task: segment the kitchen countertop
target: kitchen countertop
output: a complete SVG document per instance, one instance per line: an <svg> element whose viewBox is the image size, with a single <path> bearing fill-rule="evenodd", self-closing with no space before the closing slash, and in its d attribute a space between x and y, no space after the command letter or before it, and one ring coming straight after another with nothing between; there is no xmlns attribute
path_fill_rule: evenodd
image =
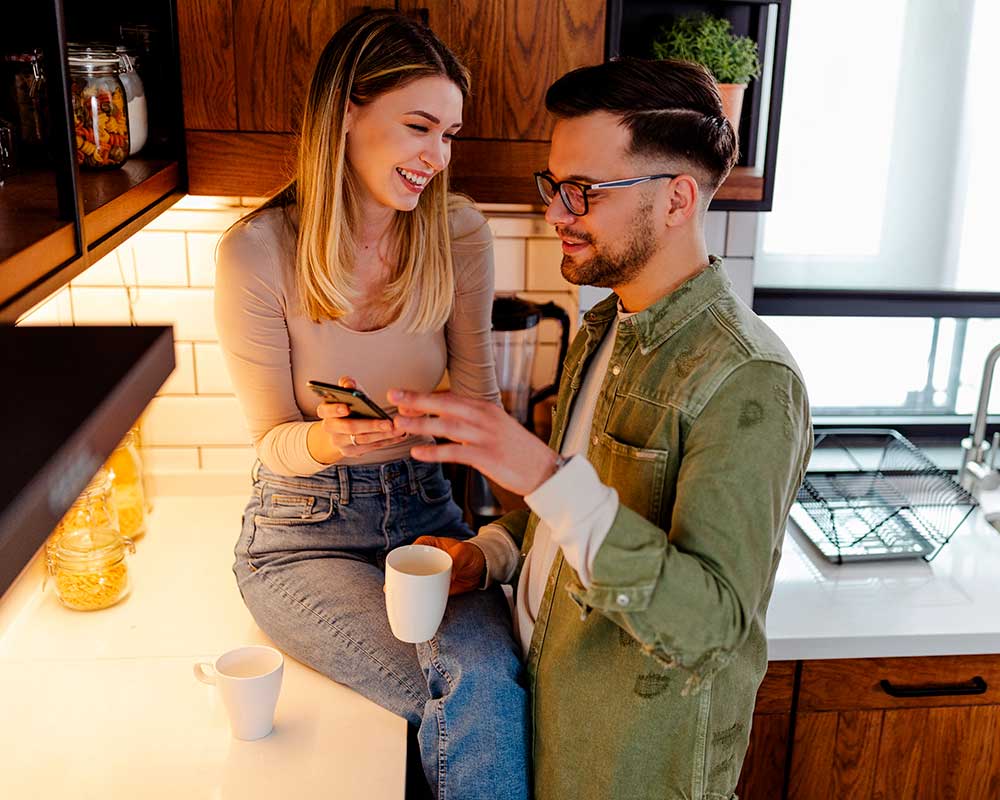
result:
<svg viewBox="0 0 1000 800"><path fill-rule="evenodd" d="M0 773L0 797L188 798L329 797L402 798L404 793L405 721L286 656L286 671L273 734L255 743L233 740L213 689L194 680L190 665L241 643L267 642L244 607L230 570L245 495L210 497L158 497L147 536L139 541L131 565L133 592L125 602L99 613L65 611L50 591L40 592L40 566L37 562L0 604L0 679L5 687L0 715L5 723L0 739L6 758ZM933 561L833 565L818 556L804 537L790 524L768 614L769 657L773 660L1000 653L1000 534L975 512Z"/></svg>
<svg viewBox="0 0 1000 800"><path fill-rule="evenodd" d="M26 798L163 798L193 800L201 798L403 798L405 765L405 721L288 657L273 732L263 740L244 742L233 739L215 689L194 679L192 665L243 643L269 643L244 606L230 568L246 495L211 497L160 497L130 565L133 593L117 606L97 612L72 612L60 606L51 589L40 592L41 568L37 560L4 599L0 624L0 718L4 722L0 738L0 797L11 800Z"/></svg>

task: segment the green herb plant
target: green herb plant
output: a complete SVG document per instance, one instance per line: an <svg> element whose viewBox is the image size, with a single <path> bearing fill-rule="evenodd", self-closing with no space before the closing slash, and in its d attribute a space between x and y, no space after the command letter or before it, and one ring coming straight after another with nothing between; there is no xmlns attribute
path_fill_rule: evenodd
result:
<svg viewBox="0 0 1000 800"><path fill-rule="evenodd" d="M729 20L703 14L696 16L680 17L670 25L661 27L660 33L652 45L654 57L658 59L679 59L699 63L706 67L719 83L746 84L749 80L760 76L761 68L756 43L748 37L735 36L731 32L731 24Z"/></svg>

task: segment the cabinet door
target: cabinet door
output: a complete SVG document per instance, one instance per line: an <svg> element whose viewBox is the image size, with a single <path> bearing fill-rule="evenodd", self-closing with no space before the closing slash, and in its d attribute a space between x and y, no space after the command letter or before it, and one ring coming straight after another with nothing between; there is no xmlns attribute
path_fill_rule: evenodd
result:
<svg viewBox="0 0 1000 800"><path fill-rule="evenodd" d="M911 800L938 800L942 798L1000 798L1000 656L937 657L804 662L796 717L788 798L794 800L904 798Z"/></svg>
<svg viewBox="0 0 1000 800"><path fill-rule="evenodd" d="M743 765L736 792L742 800L769 800L781 798L788 753L795 661L771 662L757 694L748 750Z"/></svg>

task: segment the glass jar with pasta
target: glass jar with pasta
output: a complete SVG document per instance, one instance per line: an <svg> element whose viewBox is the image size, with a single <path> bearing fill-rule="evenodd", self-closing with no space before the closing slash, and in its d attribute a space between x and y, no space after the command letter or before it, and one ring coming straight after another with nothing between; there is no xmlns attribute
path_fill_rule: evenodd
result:
<svg viewBox="0 0 1000 800"><path fill-rule="evenodd" d="M112 486L112 496L117 512L121 535L134 540L146 533L146 509L142 476L142 463L137 442L137 429L133 428L126 435L110 457L105 467L111 474Z"/></svg>
<svg viewBox="0 0 1000 800"><path fill-rule="evenodd" d="M119 59L115 53L95 50L70 50L68 58L71 82L77 162L81 167L91 169L119 168L128 159L130 147L126 97L124 87L119 77Z"/></svg>
<svg viewBox="0 0 1000 800"><path fill-rule="evenodd" d="M111 528L92 527L76 529L61 536L57 542L48 561L48 566L59 601L68 608L83 611L98 610L114 605L126 597L130 589L126 552L135 552L132 543Z"/></svg>
<svg viewBox="0 0 1000 800"><path fill-rule="evenodd" d="M119 518L115 505L112 499L112 479L108 470L101 467L61 519L47 541L46 548L50 560L59 539L65 534L79 529L108 528L120 533Z"/></svg>

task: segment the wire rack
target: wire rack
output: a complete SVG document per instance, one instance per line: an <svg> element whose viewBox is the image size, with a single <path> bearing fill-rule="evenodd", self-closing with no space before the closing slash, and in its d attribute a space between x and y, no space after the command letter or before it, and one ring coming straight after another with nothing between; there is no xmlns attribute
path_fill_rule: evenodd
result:
<svg viewBox="0 0 1000 800"><path fill-rule="evenodd" d="M834 562L912 558L933 559L974 509L976 502L950 475L933 464L922 452L895 430L837 428L817 432L812 461L791 514L793 520L825 557Z"/></svg>

